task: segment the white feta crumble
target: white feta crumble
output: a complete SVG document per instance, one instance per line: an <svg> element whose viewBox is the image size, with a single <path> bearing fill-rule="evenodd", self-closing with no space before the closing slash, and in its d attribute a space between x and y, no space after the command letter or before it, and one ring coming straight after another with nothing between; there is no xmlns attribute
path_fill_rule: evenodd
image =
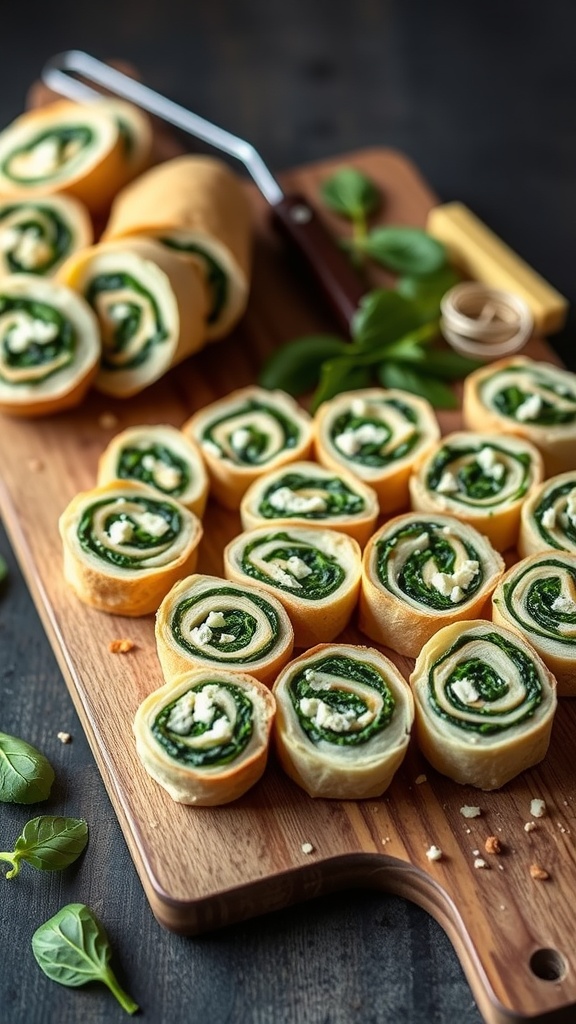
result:
<svg viewBox="0 0 576 1024"><path fill-rule="evenodd" d="M463 591L473 580L478 573L480 568L479 561L468 559L463 562L462 566L453 573L446 573L438 572L432 575L431 584L444 597L450 596L451 601L455 603L463 598L464 594Z"/></svg>
<svg viewBox="0 0 576 1024"><path fill-rule="evenodd" d="M237 451L245 449L248 444L249 444L251 436L250 431L246 428L240 427L234 430L230 438L230 442L233 449Z"/></svg>
<svg viewBox="0 0 576 1024"><path fill-rule="evenodd" d="M488 869L489 867L488 863L484 859L480 857L476 857L474 861L474 869Z"/></svg>
<svg viewBox="0 0 576 1024"><path fill-rule="evenodd" d="M226 622L224 614L220 611L211 611L208 615L206 620L206 624L211 628L221 628L225 626Z"/></svg>
<svg viewBox="0 0 576 1024"><path fill-rule="evenodd" d="M123 302L112 303L108 308L108 316L115 321L121 321L127 318L131 313L130 304Z"/></svg>
<svg viewBox="0 0 576 1024"><path fill-rule="evenodd" d="M181 697L175 704L171 711L166 724L169 730L180 735L186 735L190 730L194 722L194 716L195 694L192 692L188 692Z"/></svg>
<svg viewBox="0 0 576 1024"><path fill-rule="evenodd" d="M530 806L530 812L533 817L538 818L543 817L546 811L546 805L543 799L535 798L537 799L532 799Z"/></svg>
<svg viewBox="0 0 576 1024"><path fill-rule="evenodd" d="M25 230L20 233L16 244L13 251L13 255L23 268L34 269L49 258L51 254L51 249L49 245L32 230Z"/></svg>
<svg viewBox="0 0 576 1024"><path fill-rule="evenodd" d="M204 622L191 630L192 641L200 646L207 646L211 641L213 636L212 629Z"/></svg>
<svg viewBox="0 0 576 1024"><path fill-rule="evenodd" d="M307 565L305 561L297 556L290 556L286 562L287 570L297 579L303 579L312 574L313 570Z"/></svg>
<svg viewBox="0 0 576 1024"><path fill-rule="evenodd" d="M470 819L475 818L480 816L482 812L480 807L474 806L465 805L460 808L460 814L465 818Z"/></svg>
<svg viewBox="0 0 576 1024"><path fill-rule="evenodd" d="M524 831L528 833L529 833L535 830L537 826L535 822L533 821L529 821L525 823L524 827Z"/></svg>
<svg viewBox="0 0 576 1024"><path fill-rule="evenodd" d="M553 611L563 614L572 614L576 613L576 603L569 597L558 595L553 602L551 606Z"/></svg>
<svg viewBox="0 0 576 1024"><path fill-rule="evenodd" d="M505 467L499 460L493 448L489 447L484 447L476 454L476 460L485 475L493 478L497 480L501 478L505 471Z"/></svg>
<svg viewBox="0 0 576 1024"><path fill-rule="evenodd" d="M450 600L454 603L461 601L464 595L464 591L460 586L456 586L451 589L450 595Z"/></svg>
<svg viewBox="0 0 576 1024"><path fill-rule="evenodd" d="M476 702L480 699L480 695L473 682L465 677L452 683L452 690L461 702L468 705Z"/></svg>
<svg viewBox="0 0 576 1024"><path fill-rule="evenodd" d="M281 567L277 562L272 560L266 563L267 572L270 577L278 583L291 589L301 589L302 586L294 576Z"/></svg>
<svg viewBox="0 0 576 1024"><path fill-rule="evenodd" d="M169 524L162 516L148 511L140 513L134 513L133 516L138 526L149 535L155 538L161 538L169 529Z"/></svg>
<svg viewBox="0 0 576 1024"><path fill-rule="evenodd" d="M286 486L280 488L271 494L268 500L270 504L276 511L297 513L320 512L326 511L326 500L319 495L299 495L290 488Z"/></svg>
<svg viewBox="0 0 576 1024"><path fill-rule="evenodd" d="M57 139L49 136L34 146L32 150L28 152L26 161L28 174L32 177L40 176L56 170L59 165L59 144Z"/></svg>
<svg viewBox="0 0 576 1024"><path fill-rule="evenodd" d="M142 460L142 464L143 468L152 474L153 478L157 485L166 490L172 490L179 486L182 476L181 472L177 467L168 465L158 458L151 454L146 454Z"/></svg>
<svg viewBox="0 0 576 1024"><path fill-rule="evenodd" d="M447 470L443 474L436 488L438 494L448 494L457 492L459 489L458 483L453 473Z"/></svg>
<svg viewBox="0 0 576 1024"><path fill-rule="evenodd" d="M370 423L366 423L354 428L348 428L335 438L335 445L345 455L352 457L358 453L362 447L368 444L382 445L386 441L387 435L386 429Z"/></svg>
<svg viewBox="0 0 576 1024"><path fill-rule="evenodd" d="M536 393L528 396L516 410L515 416L518 421L523 422L536 419L542 410L542 397Z"/></svg>
<svg viewBox="0 0 576 1024"><path fill-rule="evenodd" d="M219 643L223 644L232 643L236 639L234 634L228 633L221 633L219 639Z"/></svg>
<svg viewBox="0 0 576 1024"><path fill-rule="evenodd" d="M543 512L541 519L542 525L547 529L553 529L556 525L556 511L553 507L549 507Z"/></svg>
<svg viewBox="0 0 576 1024"><path fill-rule="evenodd" d="M346 733L356 729L362 729L372 721L375 713L369 709L358 716L352 708L342 712L336 711L320 698L300 698L300 709L303 715L311 720L319 728L329 729L335 732Z"/></svg>
<svg viewBox="0 0 576 1024"><path fill-rule="evenodd" d="M312 844L308 842L306 842L301 845L301 849L303 853L307 855L311 854L314 850L314 848Z"/></svg>
<svg viewBox="0 0 576 1024"><path fill-rule="evenodd" d="M118 519L113 521L110 525L107 532L111 543L115 545L128 543L133 539L134 531L133 525L130 521Z"/></svg>
<svg viewBox="0 0 576 1024"><path fill-rule="evenodd" d="M15 354L19 354L23 352L33 343L44 345L54 340L58 334L58 326L53 323L47 323L39 319L16 322L10 330L6 342L8 349Z"/></svg>
<svg viewBox="0 0 576 1024"><path fill-rule="evenodd" d="M435 862L441 860L443 855L443 851L439 847L432 845L426 852L426 856L430 861Z"/></svg>

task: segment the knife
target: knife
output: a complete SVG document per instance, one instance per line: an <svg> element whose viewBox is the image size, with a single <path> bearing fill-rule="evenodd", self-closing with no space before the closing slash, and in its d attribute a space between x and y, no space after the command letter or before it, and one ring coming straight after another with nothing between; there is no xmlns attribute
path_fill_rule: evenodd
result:
<svg viewBox="0 0 576 1024"><path fill-rule="evenodd" d="M342 328L347 332L359 302L368 289L326 229L313 207L303 195L285 193L258 152L252 144L203 118L109 65L80 50L68 50L52 57L43 68L42 79L53 90L71 99L83 102L99 97L102 93L88 82L134 104L184 132L235 158L242 163L271 208L274 221L298 252Z"/></svg>

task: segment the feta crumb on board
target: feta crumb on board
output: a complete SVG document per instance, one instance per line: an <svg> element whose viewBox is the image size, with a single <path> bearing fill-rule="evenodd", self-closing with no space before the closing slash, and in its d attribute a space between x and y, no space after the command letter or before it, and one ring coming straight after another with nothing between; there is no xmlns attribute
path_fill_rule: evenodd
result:
<svg viewBox="0 0 576 1024"><path fill-rule="evenodd" d="M67 744L71 742L72 737L70 733L64 731L60 731L57 733L57 737L62 744Z"/></svg>
<svg viewBox="0 0 576 1024"><path fill-rule="evenodd" d="M488 869L489 867L488 862L481 857L476 857L474 861L474 869Z"/></svg>
<svg viewBox="0 0 576 1024"><path fill-rule="evenodd" d="M432 845L426 852L426 856L430 861L435 862L441 860L443 856L443 852L438 846Z"/></svg>
<svg viewBox="0 0 576 1024"><path fill-rule="evenodd" d="M301 845L301 849L304 854L308 855L314 852L314 847L310 842L306 842Z"/></svg>
<svg viewBox="0 0 576 1024"><path fill-rule="evenodd" d="M464 805L460 809L460 814L464 817L468 819L475 818L480 816L482 812L480 807Z"/></svg>
<svg viewBox="0 0 576 1024"><path fill-rule="evenodd" d="M543 817L546 811L546 805L544 799L536 798L532 800L530 806L530 812L532 816L538 818Z"/></svg>

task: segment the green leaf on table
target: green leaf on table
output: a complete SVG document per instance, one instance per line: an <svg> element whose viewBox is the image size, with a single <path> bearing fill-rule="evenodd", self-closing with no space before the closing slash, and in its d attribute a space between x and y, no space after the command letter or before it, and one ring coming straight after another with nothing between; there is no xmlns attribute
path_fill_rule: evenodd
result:
<svg viewBox="0 0 576 1024"><path fill-rule="evenodd" d="M352 321L351 330L355 350L368 351L373 348L395 342L421 326L422 320L419 309L392 289L376 289L366 294L361 300Z"/></svg>
<svg viewBox="0 0 576 1024"><path fill-rule="evenodd" d="M378 377L383 387L401 389L420 396L426 399L436 408L450 409L457 408L458 404L456 396L450 387L437 378L427 376L420 369L416 370L411 367L394 362L381 362L378 368Z"/></svg>
<svg viewBox="0 0 576 1024"><path fill-rule="evenodd" d="M371 378L370 371L364 367L357 367L353 358L343 356L325 362L322 367L319 384L314 394L311 405L311 411L315 412L321 403L328 400L343 391L347 391L352 387L358 388L369 382ZM351 379L355 379L357 383L350 385Z"/></svg>
<svg viewBox="0 0 576 1024"><path fill-rule="evenodd" d="M346 351L348 344L340 338L330 335L310 335L299 338L284 345L268 359L259 376L259 384L263 387L271 390L279 388L296 397L312 389L318 381L322 365L326 360L337 356Z"/></svg>
<svg viewBox="0 0 576 1024"><path fill-rule="evenodd" d="M378 209L381 201L381 195L378 188L370 178L354 168L346 166L341 168L322 183L320 190L323 201L333 211L353 221L368 217Z"/></svg>
<svg viewBox="0 0 576 1024"><path fill-rule="evenodd" d="M369 232L363 242L362 247L364 252L387 268L398 273L414 275L428 275L440 269L446 262L446 249L440 242L419 228L400 226L386 226L376 228Z"/></svg>
<svg viewBox="0 0 576 1024"><path fill-rule="evenodd" d="M81 819L45 815L34 818L27 822L21 834L16 841L13 852L0 852L0 860L10 862L12 867L5 877L9 879L19 875L20 865L23 861L42 871L62 870L70 865L80 856L88 841L88 827L85 821Z"/></svg>
<svg viewBox="0 0 576 1024"><path fill-rule="evenodd" d="M55 775L52 766L45 756L33 746L16 737L0 732L0 802L30 804L42 801L48 798Z"/></svg>
<svg viewBox="0 0 576 1024"><path fill-rule="evenodd" d="M426 375L439 378L448 381L453 381L461 379L485 365L484 361L477 360L461 355L456 352L427 350L420 371ZM400 361L404 361L401 356Z"/></svg>
<svg viewBox="0 0 576 1024"><path fill-rule="evenodd" d="M435 272L422 276L414 276L410 275L399 278L396 284L396 291L405 298L418 304L423 316L427 316L431 319L436 318L440 315L440 303L446 292L461 281L461 277L451 266L442 266Z"/></svg>
<svg viewBox="0 0 576 1024"><path fill-rule="evenodd" d="M67 986L78 987L92 981L100 981L107 986L127 1013L134 1014L139 1007L120 986L110 966L112 950L104 928L89 908L82 904L70 904L65 906L54 916L39 927L32 936L32 948L34 956L41 969L50 979Z"/></svg>

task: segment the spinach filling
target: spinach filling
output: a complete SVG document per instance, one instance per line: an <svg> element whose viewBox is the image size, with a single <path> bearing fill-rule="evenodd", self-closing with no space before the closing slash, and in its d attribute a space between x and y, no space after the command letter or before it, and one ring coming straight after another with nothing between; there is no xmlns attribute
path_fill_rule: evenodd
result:
<svg viewBox="0 0 576 1024"><path fill-rule="evenodd" d="M222 448L215 436L215 432L224 424L231 420L248 415L262 413L274 420L280 428L282 435L281 450L295 448L300 438L300 427L279 410L256 399L250 399L217 419L210 422L203 430L202 441L208 441L217 446L222 452ZM240 447L232 445L231 440L237 428L232 424L227 439L238 462L250 465L261 465L278 452L277 448L272 454L267 454L269 443L269 434L255 425L248 423L239 428L247 434L246 442Z"/></svg>
<svg viewBox="0 0 576 1024"><path fill-rule="evenodd" d="M75 355L77 344L76 332L71 322L55 308L37 300L0 294L0 317L4 317L12 313L24 314L32 327L36 323L52 328L53 337L47 341L37 341L32 338L23 346L18 345L16 351L12 350L11 343L16 327L7 328L1 338L0 379L13 386L27 386L39 384L71 363ZM20 380L13 380L10 376L2 374L1 366L16 371L31 370L30 378L23 374ZM45 373L40 372L42 367L46 368Z"/></svg>
<svg viewBox="0 0 576 1024"><path fill-rule="evenodd" d="M392 593L399 589L415 602L438 611L452 609L471 598L482 585L484 577L481 558L474 547L460 538L469 559L479 562L479 569L469 584L462 588L464 592L462 599L456 602L452 601L449 594L444 596L434 587L426 583L424 577L425 568L431 559L435 563L437 572L450 574L454 572L456 564L456 553L447 535L433 523L423 521L411 523L377 544L376 568L379 582ZM427 545L416 549L404 562L398 578L391 583L389 569L389 560L397 545L425 534L428 539Z"/></svg>
<svg viewBox="0 0 576 1024"><path fill-rule="evenodd" d="M389 399L384 402L379 403L385 412L386 406L390 406L397 410L408 422L414 425L414 430L401 443L391 447L388 451L383 451L393 436L392 430L384 418L366 415L357 415L349 410L337 417L332 425L330 433L332 444L340 452L336 439L345 432L356 431L365 426L371 426L385 431L385 437L381 442L368 441L362 444L358 451L349 458L353 461L372 468L384 467L407 456L420 441L421 433L417 428L418 419L414 410L404 403L396 399Z"/></svg>
<svg viewBox="0 0 576 1024"><path fill-rule="evenodd" d="M558 386L544 374L531 370L531 377L540 390L537 392L542 400L541 408L536 415L530 417L526 425L547 426L553 426L572 423L576 421L576 394L558 390ZM496 392L492 400L495 407L502 415L512 419L516 419L517 410L536 392L527 390L517 384L508 384ZM509 367L506 371L506 375L513 374L526 374L525 367ZM558 409L556 402L559 397L573 405L573 409ZM485 380L483 387L487 388L496 375L492 375ZM544 397L541 392L545 393Z"/></svg>
<svg viewBox="0 0 576 1024"><path fill-rule="evenodd" d="M331 655L314 662L297 672L290 681L288 689L292 703L302 729L313 744L325 741L337 746L360 746L385 729L391 722L395 707L395 702L392 692L379 672L366 662L339 655ZM372 689L380 696L382 703L380 710L368 725L355 731L343 732L320 726L312 718L303 713L300 702L304 699L321 699L332 712L343 714L352 711L358 718L370 708L363 696L353 690L353 683L360 683ZM311 670L338 676L343 685L324 689L316 688L306 679L306 673ZM346 686L346 681L350 681L350 690Z"/></svg>
<svg viewBox="0 0 576 1024"><path fill-rule="evenodd" d="M215 720L223 715L224 709L215 701L214 714L209 722L193 722L187 732L182 735L171 730L168 725L172 711L185 694L165 706L152 722L151 731L155 739L171 758L184 764L196 767L213 767L230 763L238 757L246 748L253 734L253 703L240 687L214 679L206 681L195 687L193 693L202 690L207 686L216 686L227 691L233 698L237 709L237 714L231 739L222 743L216 743L203 749L190 747L186 742L187 737L201 737L213 727Z"/></svg>
<svg viewBox="0 0 576 1024"><path fill-rule="evenodd" d="M320 600L330 595L340 587L345 578L345 571L336 559L309 543L292 538L286 531L260 537L246 546L243 552L241 565L244 572L253 579L273 585L284 592L306 600ZM292 557L296 557L303 561L312 572L308 575L297 579L298 588L288 586L268 574L251 560L252 553L272 542L275 546L265 554L263 560L271 563L278 558L285 562Z"/></svg>
<svg viewBox="0 0 576 1024"><path fill-rule="evenodd" d="M272 519L295 517L308 520L323 520L331 517L361 514L365 508L365 500L338 477L329 478L308 476L298 473L289 471L274 482L263 494L258 509L259 514L266 518ZM296 494L302 490L319 490L326 506L323 510L303 511L286 509L282 510L276 509L269 499L282 488L287 488Z"/></svg>
<svg viewBox="0 0 576 1024"><path fill-rule="evenodd" d="M109 294L111 298L114 292L130 289L134 294L136 301L140 296L148 303L153 313L155 323L152 331L132 358L124 361L113 358L123 353L140 329L143 318L142 305L137 301L126 303L122 300L118 301L128 306L127 315L121 318L112 333L112 342L103 348L102 367L108 370L125 370L137 367L146 362L153 347L167 339L169 335L160 313L158 305L151 293L146 289L130 274L120 271L113 273L98 274L92 279L84 295L92 307L96 307L96 300L99 296Z"/></svg>
<svg viewBox="0 0 576 1024"><path fill-rule="evenodd" d="M133 479L149 485L164 493L177 498L186 490L190 481L190 475L187 463L166 446L158 443L151 443L146 449L133 446L126 446L122 448L116 468L116 473L119 479ZM177 470L180 475L179 483L174 488L166 488L159 483L153 470L144 464L148 456L159 461L168 468Z"/></svg>
<svg viewBox="0 0 576 1024"><path fill-rule="evenodd" d="M18 240L10 247L3 250L4 258L10 271L14 273L31 273L39 275L48 273L69 251L72 243L72 234L68 226L56 211L40 204L24 203L16 203L0 208L0 237L2 230L2 221L16 216L20 219L10 228L18 234ZM20 262L17 254L19 242L23 235L32 236L49 247L51 253L35 266Z"/></svg>
<svg viewBox="0 0 576 1024"><path fill-rule="evenodd" d="M203 264L206 277L206 281L211 299L207 320L208 324L214 324L219 318L227 303L229 287L228 276L219 263L199 244L168 237L163 237L159 240L167 247L180 252L190 253L199 257Z"/></svg>
<svg viewBox="0 0 576 1024"><path fill-rule="evenodd" d="M535 571L533 566L528 568L513 580L504 585L503 592L507 609L519 624L530 632L546 639L550 638L569 647L576 648L574 636L564 636L559 630L559 624L566 624L576 627L576 612L554 610L552 606L563 590L560 576L536 579L528 586L526 600L526 618L522 615L514 600L516 587L520 584L526 573ZM551 558L538 562L541 567L554 566L562 573L567 573L576 585L576 572L558 560Z"/></svg>
<svg viewBox="0 0 576 1024"><path fill-rule="evenodd" d="M494 444L484 444L479 448L472 445L459 447L443 446L434 458L427 476L427 485L430 490L436 491L445 472L450 470L455 461L467 456L472 456L472 460L459 467L454 474L458 490L449 494L450 500L459 503L482 502L482 507L487 508L498 505L503 500L501 496L504 492L507 501L515 501L524 496L530 485L531 459L529 453L517 453ZM480 449L491 449L502 456L507 460L514 460L521 468L521 479L514 493L506 494L510 472L505 462L500 463L505 469L499 477L485 471L477 460Z"/></svg>
<svg viewBox="0 0 576 1024"><path fill-rule="evenodd" d="M67 164L72 164L94 140L94 131L87 125L70 125L49 128L35 135L25 144L11 151L4 159L0 167L1 173L10 180L24 186L34 185L49 182L55 177L59 176ZM56 168L45 173L33 174L20 173L13 166L21 157L31 155L36 148L46 143L55 145L55 160Z"/></svg>
<svg viewBox="0 0 576 1024"><path fill-rule="evenodd" d="M151 535L127 512L115 512L114 501L108 498L94 503L85 509L78 526L77 535L82 548L87 552L96 555L104 561L119 567L133 570L146 569L148 559L171 544L180 533L182 522L180 513L174 505L142 497L129 495L126 500L138 506L140 510L162 517L169 528L160 537ZM142 557L116 551L107 546L106 538L99 537L94 531L94 516L100 509L109 506L110 512L106 517L103 524L105 535L115 521L129 522L134 529L127 546L142 552Z"/></svg>
<svg viewBox="0 0 576 1024"><path fill-rule="evenodd" d="M554 507L558 501L576 491L576 482L568 481L563 484L553 488L544 495L534 512L534 517L538 531L548 546L563 550L563 546L543 524L543 517L547 510ZM576 546L576 524L566 515L561 515L556 519L562 532L570 544Z"/></svg>
<svg viewBox="0 0 576 1024"><path fill-rule="evenodd" d="M203 602L208 598L228 597L237 599L240 595L255 605L255 616L239 608L217 608L223 612L225 623L223 627L211 627L212 635L211 645L226 657L220 660L232 661L238 664L248 664L264 657L273 650L279 635L279 623L276 611L266 600L255 594L250 594L231 587L217 587L186 598L177 605L172 614L170 625L172 635L177 644L190 654L208 660L219 660L204 647L193 642L190 631L185 635L182 628L183 620L188 612L199 602ZM256 634L259 614L265 616L271 626L271 637L267 643L258 648L257 652L244 657L241 652L249 646ZM219 641L222 634L232 635L235 639L223 643Z"/></svg>

